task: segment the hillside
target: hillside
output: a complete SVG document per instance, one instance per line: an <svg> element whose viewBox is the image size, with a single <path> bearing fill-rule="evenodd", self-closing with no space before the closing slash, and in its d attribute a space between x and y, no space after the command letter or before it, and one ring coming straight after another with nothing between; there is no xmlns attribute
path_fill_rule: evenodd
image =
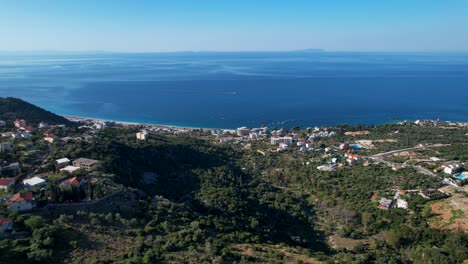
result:
<svg viewBox="0 0 468 264"><path fill-rule="evenodd" d="M16 98L6 97L8 98L0 98L0 120L5 121L10 124L16 119L25 119L30 124L36 124L40 122L46 122L50 124L64 124L71 127L74 123L61 116L57 115L20 99Z"/></svg>

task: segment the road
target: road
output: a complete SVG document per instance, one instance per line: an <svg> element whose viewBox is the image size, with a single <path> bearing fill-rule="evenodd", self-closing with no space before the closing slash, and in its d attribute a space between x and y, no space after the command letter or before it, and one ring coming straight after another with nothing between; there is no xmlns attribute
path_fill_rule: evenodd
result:
<svg viewBox="0 0 468 264"><path fill-rule="evenodd" d="M372 156L369 156L369 158L374 159L379 159L385 156L386 156L402 152L417 150L422 149L437 147L441 147L450 146L450 144L432 144L434 145L419 146L408 148L396 150L391 151L377 154Z"/></svg>
<svg viewBox="0 0 468 264"><path fill-rule="evenodd" d="M450 146L450 144L432 144L434 145L420 146L390 151L367 157L376 161L382 162L391 167L394 167L398 169L404 168L410 166L418 172L436 178L436 179L452 186L456 190L462 192L467 192L463 189L451 183L446 181L436 174L425 168L419 165L414 165L400 164L388 161L383 160L383 157L397 153L422 149L429 148Z"/></svg>

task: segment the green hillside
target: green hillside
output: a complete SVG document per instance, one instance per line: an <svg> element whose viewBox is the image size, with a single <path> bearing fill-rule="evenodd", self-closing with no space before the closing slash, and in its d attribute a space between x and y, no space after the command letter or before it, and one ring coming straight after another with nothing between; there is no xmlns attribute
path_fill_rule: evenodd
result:
<svg viewBox="0 0 468 264"><path fill-rule="evenodd" d="M74 123L61 116L57 115L20 99L16 98L6 97L8 98L0 98L0 120L6 121L10 126L14 120L19 119L24 119L30 124L34 125L40 122L46 122L50 124L63 124L69 126L73 125Z"/></svg>

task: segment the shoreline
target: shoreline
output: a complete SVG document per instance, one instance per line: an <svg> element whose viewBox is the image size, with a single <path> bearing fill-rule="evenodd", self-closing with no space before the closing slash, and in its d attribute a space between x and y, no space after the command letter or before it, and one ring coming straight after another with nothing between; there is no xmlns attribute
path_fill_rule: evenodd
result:
<svg viewBox="0 0 468 264"><path fill-rule="evenodd" d="M70 121L77 122L83 122L87 121L98 122L111 122L119 125L126 126L148 126L154 128L165 128L185 130L189 130L204 129L211 130L215 129L220 130L234 130L236 129L220 128L195 127L184 126L170 125L152 123L136 122L124 121L108 119L97 118L89 117L85 117L65 115L60 115Z"/></svg>
<svg viewBox="0 0 468 264"><path fill-rule="evenodd" d="M136 122L124 121L108 119L97 118L65 115L59 115L69 120L75 122L85 122L89 121L97 123L98 122L111 122L123 126L127 127L134 126L145 126L153 128L167 129L186 130L195 130L199 129L210 130L218 130L235 131L235 128L219 128L197 127L183 126L160 124L152 123ZM391 122L383 122L378 125L389 124L395 124L401 122L414 122L417 120L406 120L396 121ZM463 124L464 126L468 126L468 121L441 121L444 122L451 122ZM426 120L425 118L420 120Z"/></svg>

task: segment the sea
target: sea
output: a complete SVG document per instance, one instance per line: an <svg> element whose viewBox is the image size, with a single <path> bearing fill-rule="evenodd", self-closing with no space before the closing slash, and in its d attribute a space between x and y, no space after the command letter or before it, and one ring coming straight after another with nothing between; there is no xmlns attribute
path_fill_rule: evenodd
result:
<svg viewBox="0 0 468 264"><path fill-rule="evenodd" d="M122 121L190 127L216 128L257 127L264 125L272 127L294 127L330 126L341 124L362 124L375 125L383 123L422 119L438 119L452 121L468 121L468 53L409 53L299 51L295 52L186 52L164 53L120 53L98 52L71 53L59 52L0 52L0 97L18 97L55 113L64 115Z"/></svg>

